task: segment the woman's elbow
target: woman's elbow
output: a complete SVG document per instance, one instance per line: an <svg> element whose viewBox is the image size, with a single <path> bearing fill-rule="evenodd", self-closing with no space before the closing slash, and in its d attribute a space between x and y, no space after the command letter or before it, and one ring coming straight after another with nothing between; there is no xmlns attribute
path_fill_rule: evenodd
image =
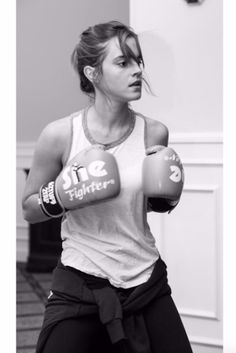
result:
<svg viewBox="0 0 236 353"><path fill-rule="evenodd" d="M23 217L28 223L33 224L46 221L50 219L50 217L47 217L42 211L38 203L38 200L37 195L32 195L31 197L22 200L22 209Z"/></svg>
<svg viewBox="0 0 236 353"><path fill-rule="evenodd" d="M24 220L30 223L32 223L32 212L28 206L28 205L26 201L22 201L22 212Z"/></svg>
<svg viewBox="0 0 236 353"><path fill-rule="evenodd" d="M37 222L39 221L35 219L34 211L32 206L28 199L23 199L22 202L22 212L24 220L32 224Z"/></svg>

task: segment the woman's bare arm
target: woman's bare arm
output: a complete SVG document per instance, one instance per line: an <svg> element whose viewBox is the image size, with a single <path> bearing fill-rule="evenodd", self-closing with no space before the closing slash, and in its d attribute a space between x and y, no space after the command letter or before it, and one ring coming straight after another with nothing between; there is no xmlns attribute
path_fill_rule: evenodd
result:
<svg viewBox="0 0 236 353"><path fill-rule="evenodd" d="M55 180L62 168L62 160L68 144L69 134L70 130L68 121L62 119L47 125L41 134L37 142L32 163L25 187L22 202L24 219L31 223L35 223L45 221L49 219L42 211L38 201L38 195L40 187L44 184L52 180Z"/></svg>

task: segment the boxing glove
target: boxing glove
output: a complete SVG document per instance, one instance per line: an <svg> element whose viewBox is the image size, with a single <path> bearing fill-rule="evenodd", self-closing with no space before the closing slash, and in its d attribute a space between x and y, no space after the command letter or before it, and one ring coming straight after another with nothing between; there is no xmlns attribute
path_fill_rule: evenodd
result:
<svg viewBox="0 0 236 353"><path fill-rule="evenodd" d="M52 181L42 186L39 193L39 203L44 213L50 217L61 217L65 211L80 208L116 197L120 191L120 180L118 167L114 156L108 152L105 151L99 146L94 147L84 150L74 157L63 169L55 181Z"/></svg>
<svg viewBox="0 0 236 353"><path fill-rule="evenodd" d="M147 155L144 160L142 172L143 188L143 193L148 197L148 208L157 212L165 212L173 210L179 202L184 183L184 170L180 159L176 152L171 148L157 145L151 147L146 150Z"/></svg>

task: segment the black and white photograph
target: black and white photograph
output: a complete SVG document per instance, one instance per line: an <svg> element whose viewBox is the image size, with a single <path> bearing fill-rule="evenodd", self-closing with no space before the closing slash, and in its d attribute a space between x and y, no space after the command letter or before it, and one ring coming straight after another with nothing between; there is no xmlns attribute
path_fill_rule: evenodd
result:
<svg viewBox="0 0 236 353"><path fill-rule="evenodd" d="M234 353L224 349L223 336L223 145L223 0L16 0L16 280L16 353Z"/></svg>

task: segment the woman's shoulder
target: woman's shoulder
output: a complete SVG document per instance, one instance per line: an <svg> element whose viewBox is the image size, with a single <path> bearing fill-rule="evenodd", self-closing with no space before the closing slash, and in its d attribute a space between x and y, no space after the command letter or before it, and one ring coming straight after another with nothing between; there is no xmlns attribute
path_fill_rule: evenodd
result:
<svg viewBox="0 0 236 353"><path fill-rule="evenodd" d="M66 141L66 139L70 136L71 126L71 121L70 117L65 117L52 121L46 125L42 131L41 135L42 135L53 143L57 142L55 141L61 142Z"/></svg>
<svg viewBox="0 0 236 353"><path fill-rule="evenodd" d="M169 131L166 125L160 121L156 119L145 116L143 114L137 113L140 116L144 119L146 128L146 137L145 135L147 147L159 144L167 146L168 144L169 135Z"/></svg>
<svg viewBox="0 0 236 353"><path fill-rule="evenodd" d="M43 146L49 150L53 148L53 153L58 156L59 156L63 163L66 160L70 145L71 145L72 133L72 120L74 113L72 115L65 117L52 121L45 126L40 135L38 142L39 146Z"/></svg>
<svg viewBox="0 0 236 353"><path fill-rule="evenodd" d="M52 121L45 126L42 132L42 133L61 141L62 142L66 139L71 136L73 118L80 116L80 111L71 114L65 117L60 118Z"/></svg>

